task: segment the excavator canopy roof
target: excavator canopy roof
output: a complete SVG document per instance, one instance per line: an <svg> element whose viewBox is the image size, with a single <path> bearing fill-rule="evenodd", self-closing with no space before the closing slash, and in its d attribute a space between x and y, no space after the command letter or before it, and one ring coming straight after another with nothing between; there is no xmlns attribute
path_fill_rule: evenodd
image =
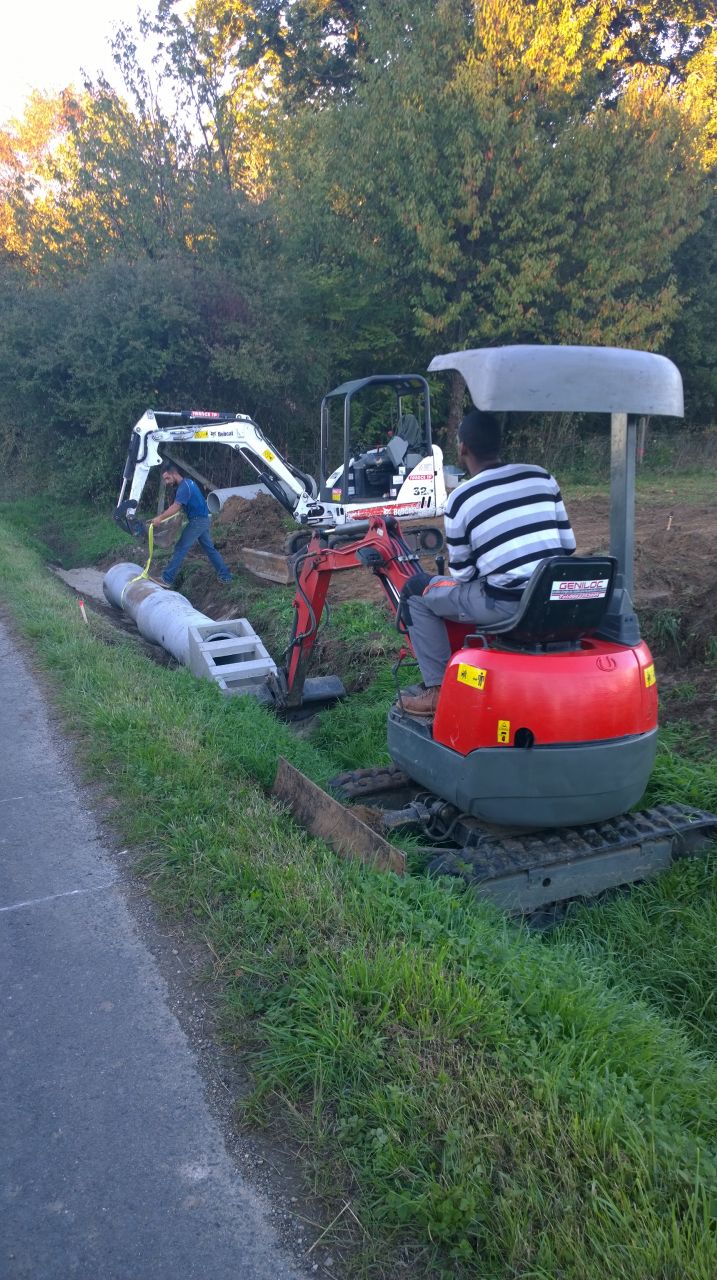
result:
<svg viewBox="0 0 717 1280"><path fill-rule="evenodd" d="M684 416L682 378L675 365L663 356L638 350L604 347L580 346L514 345L503 347L467 350L435 356L428 371L457 370L464 378L476 407L486 411L565 411Z"/></svg>
<svg viewBox="0 0 717 1280"><path fill-rule="evenodd" d="M378 374L346 382L328 392L324 398L325 400L334 397L352 395L367 386L374 385L378 386L382 385L389 386L399 395L404 395L422 391L425 386L425 380L422 375L413 374L383 375Z"/></svg>

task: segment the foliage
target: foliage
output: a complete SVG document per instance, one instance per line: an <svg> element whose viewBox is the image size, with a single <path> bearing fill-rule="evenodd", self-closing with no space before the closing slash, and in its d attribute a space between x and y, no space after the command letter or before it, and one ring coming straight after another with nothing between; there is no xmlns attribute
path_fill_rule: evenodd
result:
<svg viewBox="0 0 717 1280"><path fill-rule="evenodd" d="M303 421L296 415L295 391L277 350L264 351L264 340L256 325L256 293L252 291L250 264L242 276L214 261L202 270L192 258L180 254L128 263L120 257L106 258L91 273L73 276L60 293L52 281L30 286L14 272L0 270L0 436L5 462L20 483L36 483L42 474L75 497L104 495L117 490L131 428L147 407L180 409L198 405L252 414L277 443L284 446L291 427L292 458L300 463L312 435L317 413L316 398ZM259 306L269 308L274 297L269 291ZM288 319L285 312L276 328L280 333ZM293 375L301 376L298 361Z"/></svg>
<svg viewBox="0 0 717 1280"><path fill-rule="evenodd" d="M717 417L717 317L712 300L717 290L717 192L714 192L704 214L702 225L694 236L682 246L676 257L675 266L683 303L666 350L683 372L686 389L686 413L692 422L705 425L714 424Z"/></svg>
<svg viewBox="0 0 717 1280"><path fill-rule="evenodd" d="M256 57L249 66L245 56L253 10L245 4L223 0L199 0L183 18L175 12L171 0L160 0L154 21L144 16L140 30L153 36L159 50L154 60L163 81L171 81L187 132L187 147L193 130L199 131L193 157L196 175L213 191L219 188L228 193L240 192L253 199L261 198L267 186L276 98L271 88L276 74L276 58L269 53ZM136 79L142 76L129 31L125 31L120 42Z"/></svg>
<svg viewBox="0 0 717 1280"><path fill-rule="evenodd" d="M76 494L114 488L128 430L143 407L201 403L250 412L298 463L313 468L318 403L325 390L347 376L425 365L437 349L510 341L613 343L668 351L684 367L691 418L706 426L715 418L714 325L714 175L717 158L717 31L706 4L685 0L666 13L650 0L474 0L397 0L300 0L285 6L270 0L199 0L188 10L161 0L156 11L117 33L114 52L123 90L100 78L53 98L33 94L23 118L0 129L0 431L6 460L25 477L41 450L70 475ZM447 389L436 384L436 423L453 422L463 406L463 383L456 377ZM154 53L147 63L142 43L151 36Z"/></svg>
<svg viewBox="0 0 717 1280"><path fill-rule="evenodd" d="M52 227L59 231L60 225L52 180L54 176L58 149L62 148L70 130L77 107L70 91L53 97L35 89L28 98L22 119L11 121L0 130L0 261L21 262L31 270L36 264L35 249L51 247L43 238L43 232Z"/></svg>
<svg viewBox="0 0 717 1280"><path fill-rule="evenodd" d="M299 0L287 5L280 0L257 0L248 19L247 59L251 64L268 53L276 58L280 70L284 99L291 103L300 103L308 99L314 103L330 102L334 96L350 90L365 61L366 53L365 27L367 19L367 6L359 0Z"/></svg>
<svg viewBox="0 0 717 1280"><path fill-rule="evenodd" d="M403 6L402 18L376 5L369 38L370 65L351 105L321 115L317 127L332 177L331 205L366 272L405 298L415 334L427 352L438 343L447 348L505 341L580 341L655 346L665 339L678 305L671 273L674 252L695 225L701 176L690 174L691 125L675 100L665 93L665 74L658 70L632 71L615 102L597 97L603 52L594 8L543 3L530 8L503 0L484 0L472 31L457 0ZM289 146L290 164L299 149Z"/></svg>

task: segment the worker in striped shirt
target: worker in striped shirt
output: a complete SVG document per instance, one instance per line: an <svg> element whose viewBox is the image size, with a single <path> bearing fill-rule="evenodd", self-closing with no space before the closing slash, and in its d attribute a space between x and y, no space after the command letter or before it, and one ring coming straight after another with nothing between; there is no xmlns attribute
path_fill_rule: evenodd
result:
<svg viewBox="0 0 717 1280"><path fill-rule="evenodd" d="M444 619L472 622L485 626L515 614L529 578L545 557L574 552L576 543L556 479L540 466L501 463L501 423L495 415L474 409L465 415L458 430L458 453L470 477L453 491L446 506L444 518L450 577L433 577L426 586L419 576L408 588L409 636L425 685L419 693L402 696L403 710L416 717L431 718L435 715L440 687L451 652Z"/></svg>

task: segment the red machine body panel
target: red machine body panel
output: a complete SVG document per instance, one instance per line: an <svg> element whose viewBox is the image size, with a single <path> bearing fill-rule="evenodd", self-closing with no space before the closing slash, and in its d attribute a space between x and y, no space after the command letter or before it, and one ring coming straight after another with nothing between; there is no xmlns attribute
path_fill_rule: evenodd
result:
<svg viewBox="0 0 717 1280"><path fill-rule="evenodd" d="M631 649L605 641L585 638L576 650L538 654L472 646L455 651L446 670L433 728L433 739L464 756L479 748L598 742L646 733L657 726L657 692L653 660L644 642Z"/></svg>

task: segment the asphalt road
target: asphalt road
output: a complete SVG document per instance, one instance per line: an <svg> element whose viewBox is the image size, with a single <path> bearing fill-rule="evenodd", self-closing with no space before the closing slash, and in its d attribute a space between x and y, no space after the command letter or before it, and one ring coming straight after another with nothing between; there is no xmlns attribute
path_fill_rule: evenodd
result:
<svg viewBox="0 0 717 1280"><path fill-rule="evenodd" d="M268 1206L242 1179L226 1151L221 1133L208 1108L193 1053L167 1002L166 990L153 958L138 937L98 831L47 716L40 691L6 627L0 626L0 1280L275 1280L299 1280L301 1274L282 1251L267 1220Z"/></svg>

